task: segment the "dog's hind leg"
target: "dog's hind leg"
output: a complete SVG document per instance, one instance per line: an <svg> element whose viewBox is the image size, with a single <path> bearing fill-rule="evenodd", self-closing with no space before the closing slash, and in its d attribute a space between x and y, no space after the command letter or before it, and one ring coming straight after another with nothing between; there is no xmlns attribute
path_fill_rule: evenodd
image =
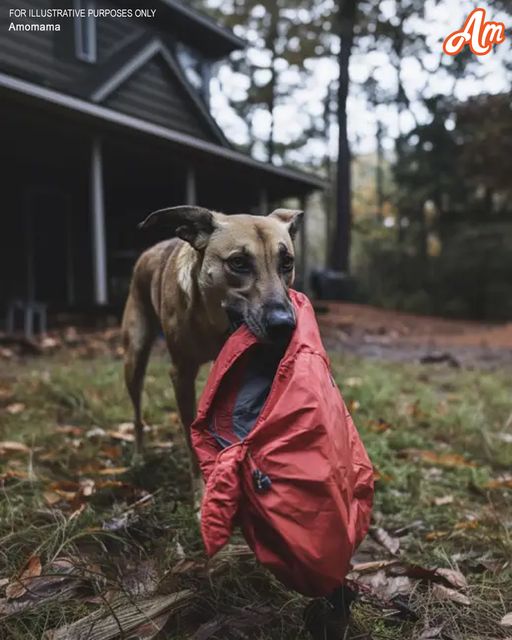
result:
<svg viewBox="0 0 512 640"><path fill-rule="evenodd" d="M150 304L141 301L133 285L125 307L122 324L122 331L124 351L124 372L126 386L133 405L135 438L134 459L139 459L143 451L143 437L144 423L142 417L141 399L145 374L151 348L158 331L158 320Z"/></svg>

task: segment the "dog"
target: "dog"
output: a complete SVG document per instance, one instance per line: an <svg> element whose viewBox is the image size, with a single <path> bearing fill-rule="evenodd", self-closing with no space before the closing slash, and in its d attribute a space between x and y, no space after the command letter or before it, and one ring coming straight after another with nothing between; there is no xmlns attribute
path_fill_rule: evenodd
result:
<svg viewBox="0 0 512 640"><path fill-rule="evenodd" d="M170 238L151 247L142 254L135 265L122 322L125 382L134 410L135 445L134 454L138 458L142 455L144 423L142 419L141 398L146 367L152 345L159 332L163 332L172 363L171 374L178 411L191 455L192 482L195 489L200 486L200 471L191 447L190 428L196 413L195 381L200 366L215 359L230 332L243 322L262 342L279 343L289 338L295 326L295 313L288 295L295 273L293 241L302 217L302 211L279 208L265 217L243 214L227 215L196 206L178 206L154 211L138 226L142 228L157 227L168 230Z"/></svg>

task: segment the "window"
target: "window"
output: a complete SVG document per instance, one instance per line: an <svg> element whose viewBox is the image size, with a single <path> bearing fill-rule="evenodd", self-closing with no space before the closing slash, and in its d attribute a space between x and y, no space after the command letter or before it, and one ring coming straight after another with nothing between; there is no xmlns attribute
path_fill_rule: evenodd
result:
<svg viewBox="0 0 512 640"><path fill-rule="evenodd" d="M73 5L75 9L85 11L86 17L75 17L74 22L75 44L75 51L76 55L80 60L91 63L95 63L97 58L96 24L94 15L87 15L90 9L94 9L94 4L93 0L74 0Z"/></svg>

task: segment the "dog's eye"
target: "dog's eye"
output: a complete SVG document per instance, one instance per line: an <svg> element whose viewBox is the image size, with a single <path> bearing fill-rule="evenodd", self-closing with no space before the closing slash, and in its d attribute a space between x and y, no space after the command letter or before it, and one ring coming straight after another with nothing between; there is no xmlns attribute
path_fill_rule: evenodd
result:
<svg viewBox="0 0 512 640"><path fill-rule="evenodd" d="M246 257L240 255L236 256L228 257L227 263L228 267L234 272L239 273L247 273L251 270L251 265L250 260Z"/></svg>
<svg viewBox="0 0 512 640"><path fill-rule="evenodd" d="M281 258L281 268L283 272L289 272L293 270L294 266L294 260L293 256L289 255L286 255Z"/></svg>

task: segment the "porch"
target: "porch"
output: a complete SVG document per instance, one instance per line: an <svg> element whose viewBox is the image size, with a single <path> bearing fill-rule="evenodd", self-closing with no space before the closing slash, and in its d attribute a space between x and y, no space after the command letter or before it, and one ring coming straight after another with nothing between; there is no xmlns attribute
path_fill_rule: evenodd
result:
<svg viewBox="0 0 512 640"><path fill-rule="evenodd" d="M50 314L63 311L81 311L97 307L119 311L124 302L134 261L140 252L163 237L161 233L138 231L137 224L152 210L173 204L199 204L228 213L244 212L266 214L286 198L294 198L297 206L307 210L308 194L324 185L319 178L259 163L231 149L211 144L78 100L71 105L67 96L16 80L24 86L0 88L0 111L5 133L5 143L0 150L0 156L5 172L3 231L0 237L0 268L3 275L0 300L3 317L12 301L44 304ZM306 233L299 238L299 279L304 279L307 271ZM87 113L88 106L106 113Z"/></svg>

